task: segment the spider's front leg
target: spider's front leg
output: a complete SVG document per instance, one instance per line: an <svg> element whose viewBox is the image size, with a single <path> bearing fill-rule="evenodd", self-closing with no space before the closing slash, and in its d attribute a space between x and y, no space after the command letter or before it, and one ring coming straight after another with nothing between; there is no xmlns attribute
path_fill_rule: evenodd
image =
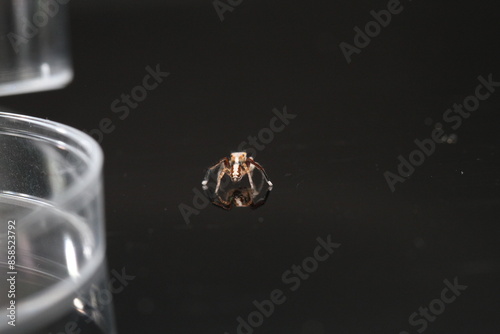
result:
<svg viewBox="0 0 500 334"><path fill-rule="evenodd" d="M249 157L248 156L247 161L254 166L260 171L261 171L264 176L265 181L267 182L270 189L272 189L273 185L263 167L254 160L253 158Z"/></svg>
<svg viewBox="0 0 500 334"><path fill-rule="evenodd" d="M248 176L249 181L252 192L254 196L258 194L258 192L255 188L252 177L253 169L254 166L248 164L244 164L243 166L245 171Z"/></svg>
<svg viewBox="0 0 500 334"><path fill-rule="evenodd" d="M215 190L215 194L219 194L218 193L220 187L220 184L222 179L226 173L228 174L230 173L230 169L225 167L226 168L221 168L219 171L217 179L217 184Z"/></svg>
<svg viewBox="0 0 500 334"><path fill-rule="evenodd" d="M219 168L218 177L218 185L219 187L221 176L220 178L221 171L222 173L221 169L225 169L229 167L229 160L226 158L224 158L209 168L208 169L202 182L203 189L207 189L208 179L209 181L210 174L214 169Z"/></svg>

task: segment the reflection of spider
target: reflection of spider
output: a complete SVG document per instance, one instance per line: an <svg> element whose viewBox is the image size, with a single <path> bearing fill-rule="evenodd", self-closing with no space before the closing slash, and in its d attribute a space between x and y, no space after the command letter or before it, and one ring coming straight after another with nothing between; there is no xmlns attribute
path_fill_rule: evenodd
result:
<svg viewBox="0 0 500 334"><path fill-rule="evenodd" d="M219 168L217 176L217 184L215 190L215 194L217 195L219 191L221 181L224 175L228 175L233 183L240 182L244 175L247 175L252 192L256 194L256 190L252 178L253 172L255 168L262 172L265 180L268 184L269 188L273 186L267 175L267 174L262 166L253 160L253 158L247 156L247 152L235 152L231 153L230 160L226 157L222 159L216 164L209 168L202 183L203 186L206 187L209 179L210 174L214 169Z"/></svg>
<svg viewBox="0 0 500 334"><path fill-rule="evenodd" d="M234 204L235 207L249 207L255 209L261 206L266 202L270 192L271 188L268 188L266 195L258 200L254 200L257 198L252 194L253 192L247 187L242 187L238 188L229 190L224 200L220 195L217 195L217 199L212 201L213 204L222 208L226 210L230 210Z"/></svg>

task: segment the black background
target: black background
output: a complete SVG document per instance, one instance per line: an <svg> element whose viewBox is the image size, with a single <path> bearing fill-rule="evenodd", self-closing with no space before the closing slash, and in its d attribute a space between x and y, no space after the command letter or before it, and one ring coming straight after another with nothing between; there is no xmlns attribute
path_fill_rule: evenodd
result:
<svg viewBox="0 0 500 334"><path fill-rule="evenodd" d="M454 132L445 124L445 133L458 136L455 144L438 144L434 153L391 193L383 172L397 173L398 155L407 157L416 147L413 140L427 138L446 110L475 92L479 74L500 82L499 17L495 1L402 1L403 10L348 64L339 47L340 42L353 43L355 25L363 28L372 18L369 11L385 9L388 1L279 1L245 0L221 21L210 1L71 2L71 30L75 80L64 90L1 98L0 105L16 112L46 118L90 131L104 118L112 119L114 131L103 138L109 268L136 276L122 292L114 296L119 333L236 333L236 317L246 318L255 308L251 302L268 299L271 290L282 289L287 299L254 333L335 333L415 333L422 327L409 325L408 316L440 296L446 278L469 287L429 325L425 333L499 333L499 224L498 115L500 111L500 87ZM236 149L243 140L269 126L273 108L284 109L298 116L257 155L275 186L267 204L258 210L237 209L227 212L209 205L185 222L179 210L179 204L193 205L193 187L199 188L205 168ZM319 237L328 238L342 245L294 292L281 280L282 273L312 255ZM171 74L122 120L111 110L110 103L142 83L148 65Z"/></svg>

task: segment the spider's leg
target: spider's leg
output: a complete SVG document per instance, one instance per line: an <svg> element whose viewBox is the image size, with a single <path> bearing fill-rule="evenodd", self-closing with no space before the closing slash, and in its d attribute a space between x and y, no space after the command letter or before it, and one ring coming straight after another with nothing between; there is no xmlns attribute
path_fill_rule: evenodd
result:
<svg viewBox="0 0 500 334"><path fill-rule="evenodd" d="M208 179L209 181L210 174L215 168L220 167L220 166L223 162L223 160L222 160L213 166L207 169L205 176L202 182L202 185L205 186L208 184Z"/></svg>
<svg viewBox="0 0 500 334"><path fill-rule="evenodd" d="M256 189L255 188L252 177L253 169L249 168L247 164L243 164L243 165L245 171L248 176L249 181L250 185L253 195L257 195L258 193Z"/></svg>
<svg viewBox="0 0 500 334"><path fill-rule="evenodd" d="M250 163L254 165L257 169L263 173L264 177L270 188L271 190L273 186L273 185L263 167L250 157L248 157L247 160Z"/></svg>
<svg viewBox="0 0 500 334"><path fill-rule="evenodd" d="M221 181L225 174L229 172L229 169L227 168L221 168L218 175L216 188L215 190L215 194L217 194L219 190Z"/></svg>
<svg viewBox="0 0 500 334"><path fill-rule="evenodd" d="M215 164L209 168L208 168L204 178L202 182L202 185L205 186L208 184L209 177L211 172L216 168L219 167L219 170L221 167L223 163L225 167L229 167L229 162L227 158L225 157Z"/></svg>
<svg viewBox="0 0 500 334"><path fill-rule="evenodd" d="M265 177L262 177L257 188L256 189L262 190L263 188L264 182L267 183L267 179L266 181ZM252 176L253 178L254 171L256 167L254 164L248 163L249 169Z"/></svg>
<svg viewBox="0 0 500 334"><path fill-rule="evenodd" d="M255 168L255 165L251 164L247 164L249 168L250 174L252 174L253 177L253 172Z"/></svg>

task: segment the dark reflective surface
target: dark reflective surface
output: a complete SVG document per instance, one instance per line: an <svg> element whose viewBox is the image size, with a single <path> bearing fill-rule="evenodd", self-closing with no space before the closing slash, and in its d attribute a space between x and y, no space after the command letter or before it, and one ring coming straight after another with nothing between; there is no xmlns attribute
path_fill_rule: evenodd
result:
<svg viewBox="0 0 500 334"><path fill-rule="evenodd" d="M47 117L92 132L102 143L106 156L105 174L109 267L136 277L114 295L119 332L224 333L250 332L259 333L418 333L496 333L499 329L499 222L498 130L500 87L479 80L500 81L498 37L500 31L495 2L401 2L403 9L347 62L339 45L344 42L355 46L355 26L362 28L374 18L370 11L386 10L388 2L348 1L303 3L244 1L220 21L212 3L134 8L131 4L85 7L75 3L71 17L76 81L63 91L0 99L0 104L38 117ZM274 185L269 201L257 210L238 208L228 211L217 209L205 198L200 182L207 167L230 151L253 150L257 161L263 164ZM473 110L479 84L479 103L475 111L454 111L454 104L467 104ZM144 100L125 100L140 95L146 75L149 89Z"/></svg>

